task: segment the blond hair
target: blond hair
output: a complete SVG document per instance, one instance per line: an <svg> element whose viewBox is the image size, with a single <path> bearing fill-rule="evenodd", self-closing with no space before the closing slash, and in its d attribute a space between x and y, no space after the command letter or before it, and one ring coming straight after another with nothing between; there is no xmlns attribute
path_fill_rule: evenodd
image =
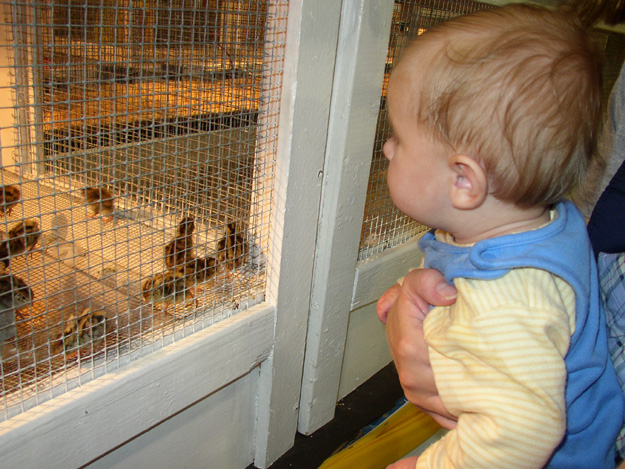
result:
<svg viewBox="0 0 625 469"><path fill-rule="evenodd" d="M574 16L562 11L553 12L542 7L514 4L458 17L441 24L426 32L409 47L406 53L408 70L418 71L419 80L415 85L416 122L434 137L456 151L471 155L483 165L488 176L492 195L499 199L525 207L556 203L580 182L591 161L601 115L601 88L602 54L583 26ZM423 51L430 51L423 62Z"/></svg>

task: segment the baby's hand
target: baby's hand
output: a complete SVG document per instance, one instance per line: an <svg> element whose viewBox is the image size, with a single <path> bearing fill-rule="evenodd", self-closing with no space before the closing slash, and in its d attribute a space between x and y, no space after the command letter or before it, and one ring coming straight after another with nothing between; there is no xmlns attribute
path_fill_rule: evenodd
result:
<svg viewBox="0 0 625 469"><path fill-rule="evenodd" d="M405 458L398 461L388 466L387 465L387 469L415 469L418 458L418 456L410 456L412 457Z"/></svg>

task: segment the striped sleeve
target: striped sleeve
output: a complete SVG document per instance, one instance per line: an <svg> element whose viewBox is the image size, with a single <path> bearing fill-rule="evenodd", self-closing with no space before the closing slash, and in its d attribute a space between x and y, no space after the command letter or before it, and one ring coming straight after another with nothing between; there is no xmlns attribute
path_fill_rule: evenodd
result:
<svg viewBox="0 0 625 469"><path fill-rule="evenodd" d="M564 435L566 424L566 408L565 395L566 369L564 361L575 323L575 294L568 284L547 272L536 269L515 269L497 281L455 280L459 295L455 306L433 308L424 322L424 331L439 394L447 410L458 417L457 427L428 449L418 461L417 468L488 468L543 467Z"/></svg>

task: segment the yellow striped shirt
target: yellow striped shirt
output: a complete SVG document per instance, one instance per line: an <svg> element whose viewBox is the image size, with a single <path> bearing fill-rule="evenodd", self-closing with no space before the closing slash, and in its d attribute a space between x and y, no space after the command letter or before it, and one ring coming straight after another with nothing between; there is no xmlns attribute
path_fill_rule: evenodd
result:
<svg viewBox="0 0 625 469"><path fill-rule="evenodd" d="M448 307L434 307L424 321L424 334L439 394L447 410L458 417L458 425L442 439L428 448L418 460L417 468L488 468L543 467L564 435L566 424L565 386L567 377L564 359L575 327L575 292L564 280L546 271L530 268L512 270L502 278L495 280L454 279L459 293L455 304Z"/></svg>

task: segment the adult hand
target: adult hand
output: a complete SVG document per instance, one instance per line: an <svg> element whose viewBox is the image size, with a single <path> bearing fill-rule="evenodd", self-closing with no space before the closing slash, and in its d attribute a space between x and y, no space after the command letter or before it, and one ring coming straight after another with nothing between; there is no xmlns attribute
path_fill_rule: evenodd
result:
<svg viewBox="0 0 625 469"><path fill-rule="evenodd" d="M446 283L443 275L433 269L417 269L408 273L402 284L391 287L380 297L376 309L379 319L386 324L386 331L391 353L397 369L401 385L408 400L433 418L444 428L451 429L456 426L456 419L445 408L438 394L423 333L423 322L429 311L430 305L445 306L455 303L457 292L454 287Z"/></svg>

